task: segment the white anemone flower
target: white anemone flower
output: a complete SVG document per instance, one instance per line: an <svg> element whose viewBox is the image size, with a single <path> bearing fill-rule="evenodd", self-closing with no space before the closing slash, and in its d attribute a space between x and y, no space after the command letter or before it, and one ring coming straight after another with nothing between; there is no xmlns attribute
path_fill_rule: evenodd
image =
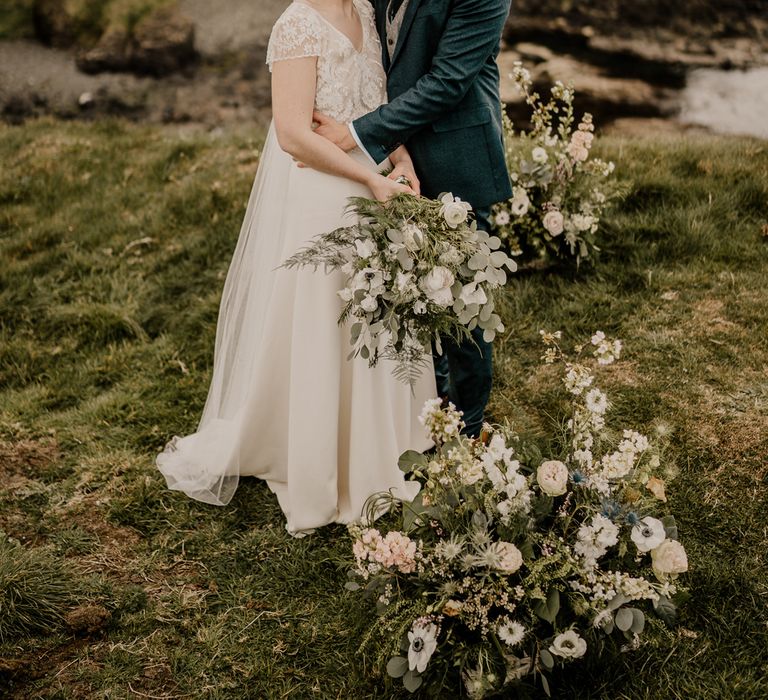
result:
<svg viewBox="0 0 768 700"><path fill-rule="evenodd" d="M660 520L650 517L646 517L633 527L631 533L631 538L640 552L645 553L655 549L663 543L666 538L666 533L664 525Z"/></svg>
<svg viewBox="0 0 768 700"><path fill-rule="evenodd" d="M416 620L408 634L409 645L408 654L409 669L421 673L425 670L428 663L437 647L437 641L438 627L433 623Z"/></svg>

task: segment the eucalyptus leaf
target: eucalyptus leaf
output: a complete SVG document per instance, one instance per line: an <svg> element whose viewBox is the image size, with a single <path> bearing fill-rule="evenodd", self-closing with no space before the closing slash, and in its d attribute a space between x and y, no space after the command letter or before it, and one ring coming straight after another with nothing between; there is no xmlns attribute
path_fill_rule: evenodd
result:
<svg viewBox="0 0 768 700"><path fill-rule="evenodd" d="M549 682L545 675L541 673L540 678L541 676L542 687L547 697L551 698L551 692Z"/></svg>
<svg viewBox="0 0 768 700"><path fill-rule="evenodd" d="M352 581L349 581L345 583L345 588L350 591L355 591L360 590L361 586L356 582Z"/></svg>
<svg viewBox="0 0 768 700"><path fill-rule="evenodd" d="M403 682L404 686L409 692L414 693L419 689L423 682L422 676L415 671L408 670L403 677Z"/></svg>
<svg viewBox="0 0 768 700"><path fill-rule="evenodd" d="M542 665L548 670L553 670L555 666L555 660L552 654L546 649L542 649L540 653L540 657Z"/></svg>
<svg viewBox="0 0 768 700"><path fill-rule="evenodd" d="M667 537L670 539L677 540L678 538L678 530L676 522L674 516L669 515L662 518L661 521L663 523Z"/></svg>
<svg viewBox="0 0 768 700"><path fill-rule="evenodd" d="M623 594L621 592L615 596L611 600L608 604L607 608L612 611L616 610L626 603L629 602L629 598Z"/></svg>
<svg viewBox="0 0 768 700"><path fill-rule="evenodd" d="M674 603L667 596L661 596L658 601L654 601L654 609L656 613L670 628L676 624L677 613L677 609Z"/></svg>
<svg viewBox="0 0 768 700"><path fill-rule="evenodd" d="M619 630L626 632L630 630L634 620L632 610L627 608L623 608L618 610L615 616L615 623Z"/></svg>
<svg viewBox="0 0 768 700"><path fill-rule="evenodd" d="M393 678L402 678L408 670L408 662L406 658L399 656L395 656L390 659L386 668L388 674Z"/></svg>
<svg viewBox="0 0 768 700"><path fill-rule="evenodd" d="M422 453L413 450L409 450L401 455L398 461L398 465L401 471L408 473L412 471L415 466L426 466L429 461L426 455Z"/></svg>
<svg viewBox="0 0 768 700"><path fill-rule="evenodd" d="M637 609L632 609L633 619L633 623L631 627L631 632L634 634L641 634L644 629L645 625L645 615L641 610Z"/></svg>

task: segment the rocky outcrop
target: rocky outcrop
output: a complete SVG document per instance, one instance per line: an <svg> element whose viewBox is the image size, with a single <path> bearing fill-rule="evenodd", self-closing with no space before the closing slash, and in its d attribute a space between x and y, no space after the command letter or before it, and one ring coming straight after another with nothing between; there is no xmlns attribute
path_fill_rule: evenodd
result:
<svg viewBox="0 0 768 700"><path fill-rule="evenodd" d="M103 71L127 71L159 77L193 66L196 57L194 24L173 7L166 7L151 13L137 24L130 33L126 28L113 28L106 31L94 48L79 54L76 65L85 73L97 73Z"/></svg>

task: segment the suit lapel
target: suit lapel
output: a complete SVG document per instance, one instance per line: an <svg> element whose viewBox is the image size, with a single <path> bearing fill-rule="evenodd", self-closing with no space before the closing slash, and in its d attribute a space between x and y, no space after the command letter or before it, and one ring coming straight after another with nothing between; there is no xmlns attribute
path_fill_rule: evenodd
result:
<svg viewBox="0 0 768 700"><path fill-rule="evenodd" d="M423 0L410 0L404 16L398 39L388 70L392 67L397 60L405 42L414 20L417 9Z"/></svg>

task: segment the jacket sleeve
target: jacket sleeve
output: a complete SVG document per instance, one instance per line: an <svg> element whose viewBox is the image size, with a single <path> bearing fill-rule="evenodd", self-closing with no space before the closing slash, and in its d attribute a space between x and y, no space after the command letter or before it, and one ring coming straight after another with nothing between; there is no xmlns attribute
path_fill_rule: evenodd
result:
<svg viewBox="0 0 768 700"><path fill-rule="evenodd" d="M377 162L381 162L393 151L414 134L460 103L488 60L498 51L501 34L509 13L510 0L456 0L437 48L430 70L410 89L387 104L353 122L354 131L367 152Z"/></svg>

